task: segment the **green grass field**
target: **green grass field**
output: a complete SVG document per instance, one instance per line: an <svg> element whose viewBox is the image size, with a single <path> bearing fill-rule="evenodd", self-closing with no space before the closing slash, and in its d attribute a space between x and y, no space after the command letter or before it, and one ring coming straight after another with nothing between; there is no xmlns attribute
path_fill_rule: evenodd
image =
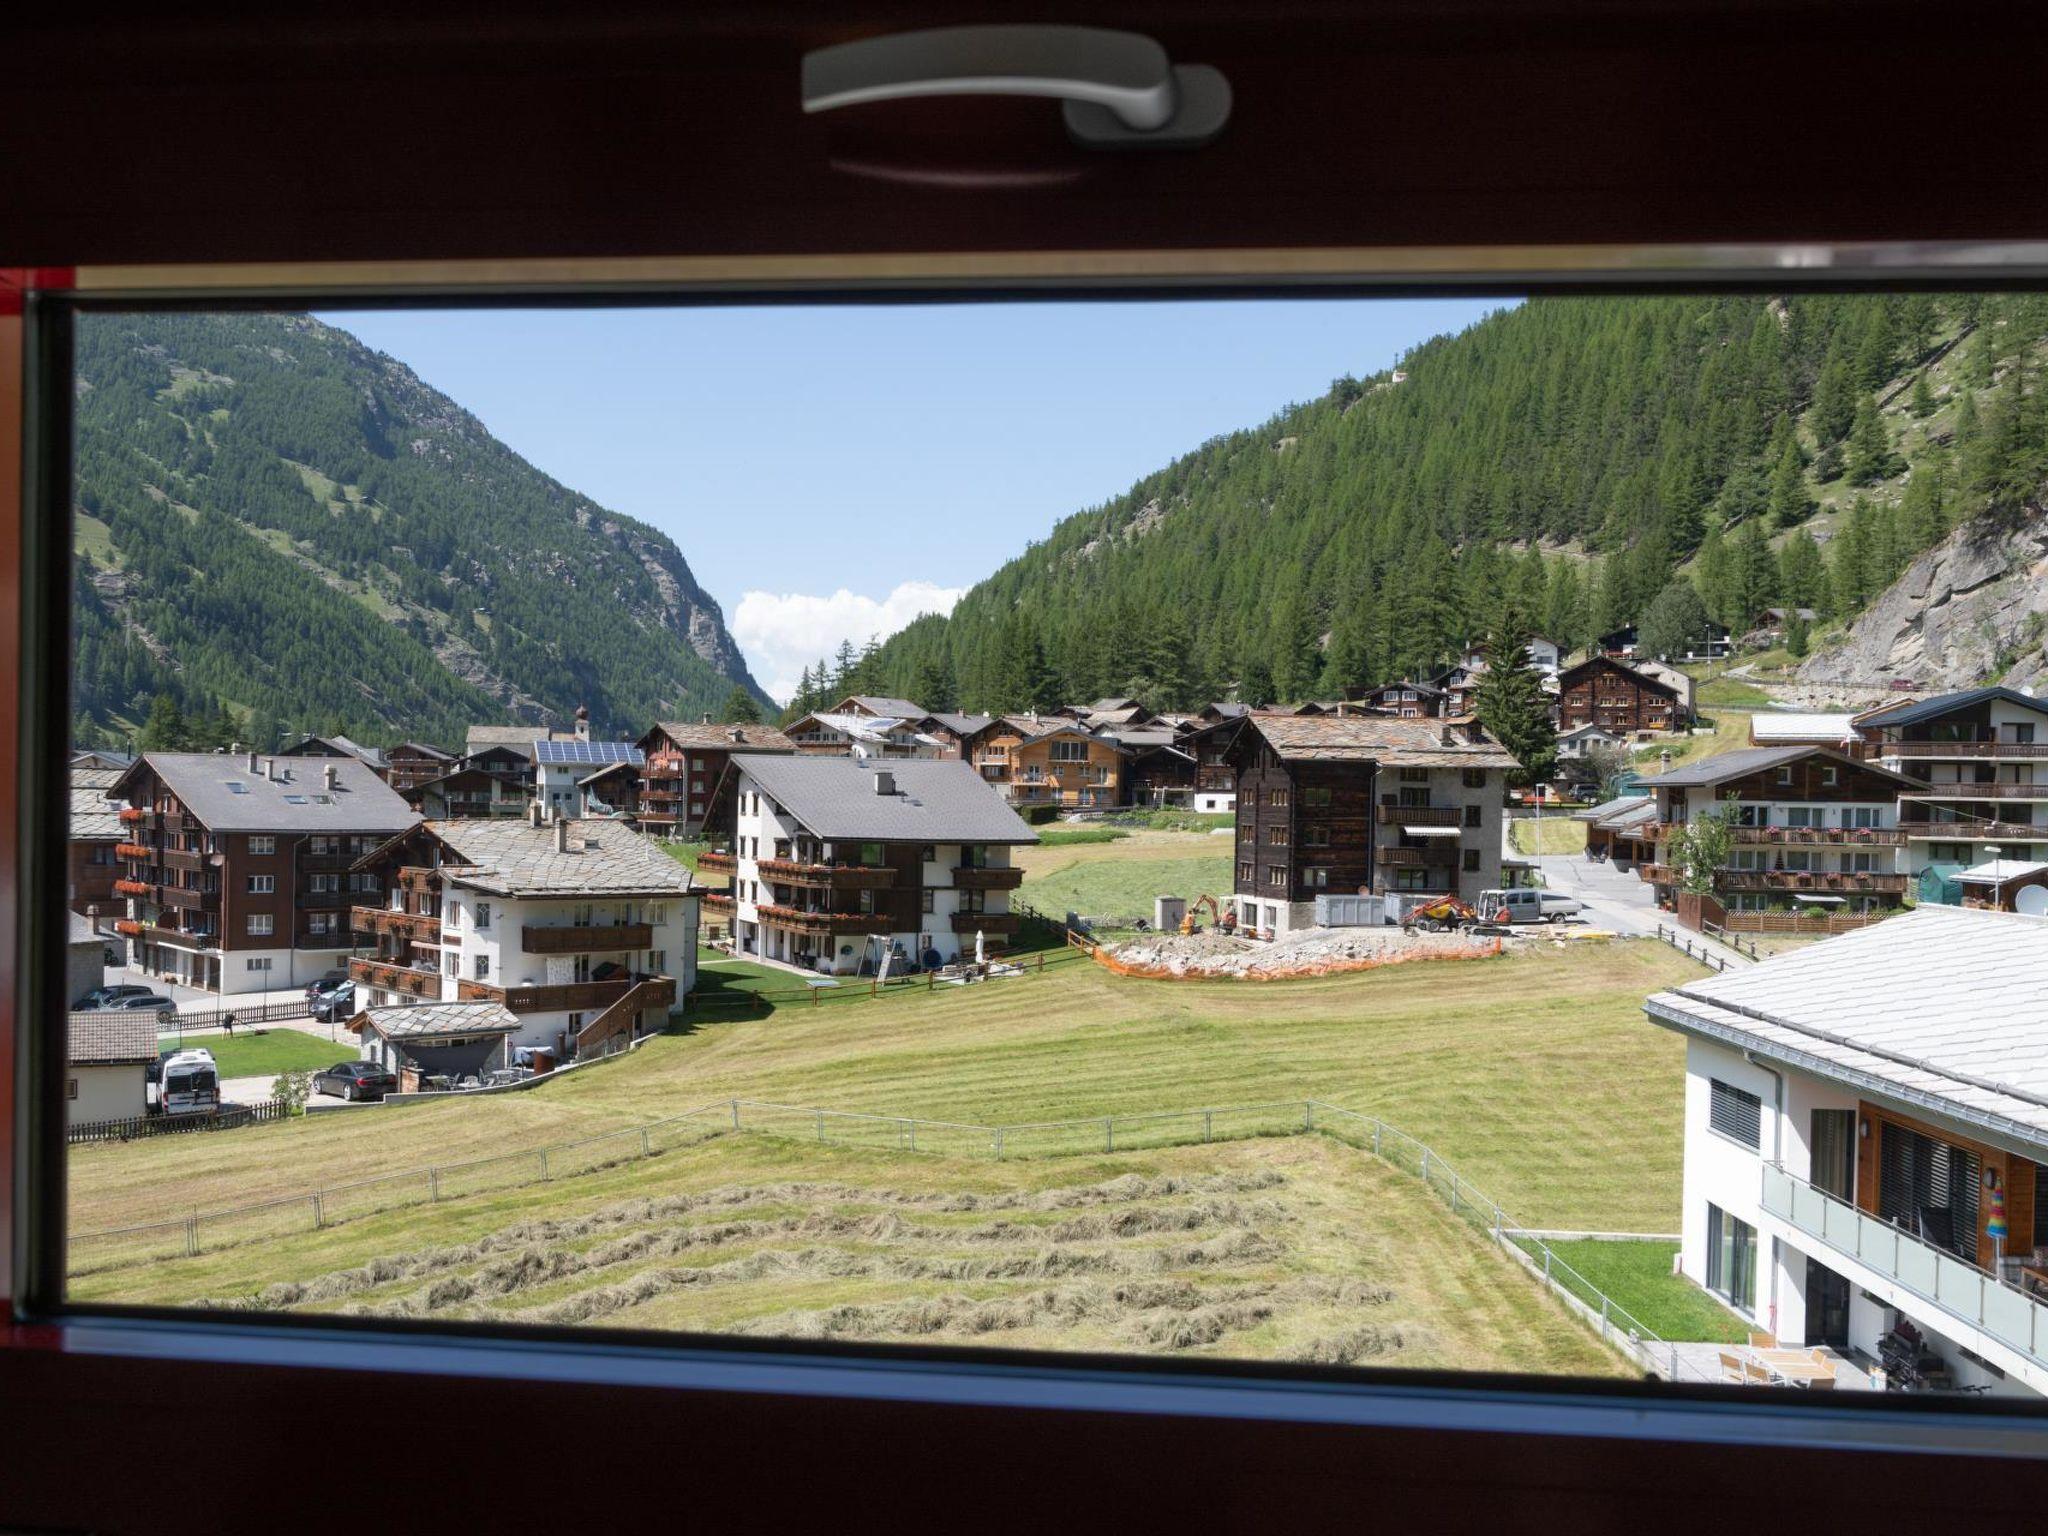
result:
<svg viewBox="0 0 2048 1536"><path fill-rule="evenodd" d="M1768 691L1743 678L1722 676L1698 685L1695 691L1696 705L1701 708L1728 706L1751 708L1770 706L1774 698Z"/></svg>
<svg viewBox="0 0 2048 1536"><path fill-rule="evenodd" d="M1112 842L1074 846L1046 845L1018 850L1014 861L1027 872L1018 899L1056 917L1071 911L1085 916L1111 919L1152 918L1154 897L1175 894L1190 899L1203 894L1227 895L1231 889L1233 840L1210 833L1139 831Z"/></svg>
<svg viewBox="0 0 2048 1536"><path fill-rule="evenodd" d="M251 1077L294 1070L317 1071L341 1061L355 1058L360 1053L352 1036L340 1042L325 1042L294 1029L274 1029L261 1036L242 1030L231 1037L217 1032L182 1036L174 1033L159 1036L160 1051L181 1045L205 1048L213 1054L221 1078Z"/></svg>
<svg viewBox="0 0 2048 1536"><path fill-rule="evenodd" d="M1102 825L1050 825L1037 829L1038 847L1059 847L1109 843L1122 840L1131 834L1124 828Z"/></svg>
<svg viewBox="0 0 2048 1536"><path fill-rule="evenodd" d="M1514 818L1510 823L1510 842L1517 852L1526 855L1561 854L1579 854L1585 852L1587 837L1587 824L1566 817Z"/></svg>
<svg viewBox="0 0 2048 1536"><path fill-rule="evenodd" d="M1745 1342L1747 1324L1690 1281L1671 1271L1678 1244L1666 1241L1573 1240L1549 1242L1551 1250L1595 1288L1609 1296L1662 1338L1673 1341Z"/></svg>

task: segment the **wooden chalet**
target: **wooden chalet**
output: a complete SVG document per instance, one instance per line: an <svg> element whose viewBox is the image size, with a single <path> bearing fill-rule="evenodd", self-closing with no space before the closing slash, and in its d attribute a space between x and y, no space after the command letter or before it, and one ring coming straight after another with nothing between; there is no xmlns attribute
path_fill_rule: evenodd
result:
<svg viewBox="0 0 2048 1536"><path fill-rule="evenodd" d="M1680 691L1667 682L1636 670L1603 652L1558 674L1558 727L1565 732L1590 724L1618 734L1674 731L1684 720Z"/></svg>
<svg viewBox="0 0 2048 1536"><path fill-rule="evenodd" d="M674 838L694 838L703 831L712 795L729 759L736 753L791 754L797 747L789 736L775 727L753 722L715 723L706 717L695 723L668 721L656 723L635 743L644 755L637 798L637 822L648 834Z"/></svg>

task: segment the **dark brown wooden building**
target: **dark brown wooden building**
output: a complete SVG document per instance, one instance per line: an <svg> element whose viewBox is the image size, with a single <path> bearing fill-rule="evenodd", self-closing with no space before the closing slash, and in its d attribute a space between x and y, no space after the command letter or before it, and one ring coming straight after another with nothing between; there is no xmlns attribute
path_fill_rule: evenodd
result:
<svg viewBox="0 0 2048 1536"><path fill-rule="evenodd" d="M1621 734L1645 731L1669 731L1679 728L1684 718L1679 690L1662 680L1637 671L1608 655L1596 655L1558 674L1558 727L1563 732L1590 724Z"/></svg>
<svg viewBox="0 0 2048 1536"><path fill-rule="evenodd" d="M638 798L637 822L649 835L694 839L704 827L712 795L731 756L746 753L792 754L797 747L780 729L757 723L715 723L706 718L696 723L660 721L636 742L644 755Z"/></svg>

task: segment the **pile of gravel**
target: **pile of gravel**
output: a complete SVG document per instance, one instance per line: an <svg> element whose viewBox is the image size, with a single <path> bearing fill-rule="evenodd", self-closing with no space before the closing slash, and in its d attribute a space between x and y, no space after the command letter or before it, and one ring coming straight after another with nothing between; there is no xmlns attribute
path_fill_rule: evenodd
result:
<svg viewBox="0 0 2048 1536"><path fill-rule="evenodd" d="M1270 942L1255 942L1210 931L1188 936L1154 934L1103 946L1108 955L1120 966L1175 976L1253 977L1298 974L1350 968L1393 960L1470 957L1493 954L1498 940L1462 934L1409 933L1393 927L1310 930Z"/></svg>

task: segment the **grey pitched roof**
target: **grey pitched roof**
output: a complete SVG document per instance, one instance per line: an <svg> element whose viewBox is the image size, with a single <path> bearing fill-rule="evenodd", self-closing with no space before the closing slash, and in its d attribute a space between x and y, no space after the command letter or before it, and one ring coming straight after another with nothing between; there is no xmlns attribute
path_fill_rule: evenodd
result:
<svg viewBox="0 0 2048 1536"><path fill-rule="evenodd" d="M259 769L250 772L247 754L151 752L129 769L122 782L122 789L146 768L157 773L193 816L212 831L295 832L398 832L418 823L419 817L368 765L353 757L258 757ZM333 770L337 787L329 792L324 783L326 770ZM272 763L276 778L265 777L261 764Z"/></svg>
<svg viewBox="0 0 2048 1536"><path fill-rule="evenodd" d="M659 721L654 729L670 737L680 748L710 748L733 751L793 752L796 747L783 731L773 726L756 723L734 723ZM651 730L639 740L644 751L655 731ZM734 732L740 733L737 742L733 736Z"/></svg>
<svg viewBox="0 0 2048 1536"><path fill-rule="evenodd" d="M970 766L957 760L910 759L875 765L844 758L814 755L787 757L751 757L735 762L765 793L821 839L1014 844L1036 843L1038 837ZM877 774L892 775L895 793L877 793Z"/></svg>
<svg viewBox="0 0 2048 1536"><path fill-rule="evenodd" d="M914 720L924 717L927 712L922 707L907 699L895 697L853 695L840 702L852 704L875 715L886 716L901 720Z"/></svg>
<svg viewBox="0 0 2048 1536"><path fill-rule="evenodd" d="M2048 1147L2048 918L1926 904L1896 917L1741 970L1732 970L1650 998L1645 1011L1657 1021L1722 1040L1893 1100L1949 1114L2038 1147Z"/></svg>
<svg viewBox="0 0 2048 1536"><path fill-rule="evenodd" d="M443 866L444 879L502 896L681 896L693 888L689 871L649 839L609 818L566 820L568 850L557 849L555 824L533 826L522 816L428 821L422 828L445 844L450 856Z"/></svg>
<svg viewBox="0 0 2048 1536"><path fill-rule="evenodd" d="M1955 711L1994 701L2015 704L2048 715L2048 701L2003 685L1994 685L1937 695L1891 709L1872 713L1864 723L1888 727L1907 726L1937 719Z"/></svg>
<svg viewBox="0 0 2048 1536"><path fill-rule="evenodd" d="M120 779L124 769L73 766L70 772L69 839L74 842L104 842L121 840L121 828L116 804L107 798L107 793Z"/></svg>
<svg viewBox="0 0 2048 1536"><path fill-rule="evenodd" d="M299 738L285 748L286 755L307 756L346 756L355 758L375 768L386 767L386 759L381 749L364 746L343 735L330 736L311 735ZM305 750L312 747L322 747L329 750L324 753Z"/></svg>
<svg viewBox="0 0 2048 1536"><path fill-rule="evenodd" d="M158 1056L156 1015L153 1011L136 1009L73 1013L68 1016L67 1062L76 1065L110 1065L151 1062Z"/></svg>
<svg viewBox="0 0 2048 1536"><path fill-rule="evenodd" d="M574 730L551 730L534 726L505 726L471 725L466 730L464 756L469 755L490 747L504 747L517 751L531 759L535 740L575 740Z"/></svg>
<svg viewBox="0 0 2048 1536"><path fill-rule="evenodd" d="M1623 812L1638 809L1646 805L1654 806L1654 797L1644 794L1632 794L1618 797L1572 813L1572 819L1598 824L1604 823L1611 817Z"/></svg>
<svg viewBox="0 0 2048 1536"><path fill-rule="evenodd" d="M1917 789L1923 787L1917 780L1812 744L1796 744L1783 746L1743 748L1708 758L1641 781L1645 789L1708 787L1736 778L1816 756L1859 768Z"/></svg>
<svg viewBox="0 0 2048 1536"><path fill-rule="evenodd" d="M70 913L69 917L68 932L68 943L72 945L95 944L104 944L105 938L94 929L91 920L76 913Z"/></svg>
<svg viewBox="0 0 2048 1536"><path fill-rule="evenodd" d="M1513 768L1515 760L1499 743L1481 730L1469 741L1447 721L1338 714L1300 715L1257 712L1249 717L1247 728L1258 732L1283 760L1348 761L1429 767Z"/></svg>
<svg viewBox="0 0 2048 1536"><path fill-rule="evenodd" d="M934 713L928 717L936 721L962 736L969 736L977 733L992 723L995 717L982 715L955 713Z"/></svg>
<svg viewBox="0 0 2048 1536"><path fill-rule="evenodd" d="M80 749L72 754L70 761L73 767L99 767L117 770L124 768L133 761L133 754L124 751L108 749Z"/></svg>
<svg viewBox="0 0 2048 1536"><path fill-rule="evenodd" d="M483 1001L380 1007L363 1010L348 1021L348 1028L360 1034L367 1025L392 1040L412 1040L491 1033L512 1033L520 1027L518 1018L500 1003Z"/></svg>

